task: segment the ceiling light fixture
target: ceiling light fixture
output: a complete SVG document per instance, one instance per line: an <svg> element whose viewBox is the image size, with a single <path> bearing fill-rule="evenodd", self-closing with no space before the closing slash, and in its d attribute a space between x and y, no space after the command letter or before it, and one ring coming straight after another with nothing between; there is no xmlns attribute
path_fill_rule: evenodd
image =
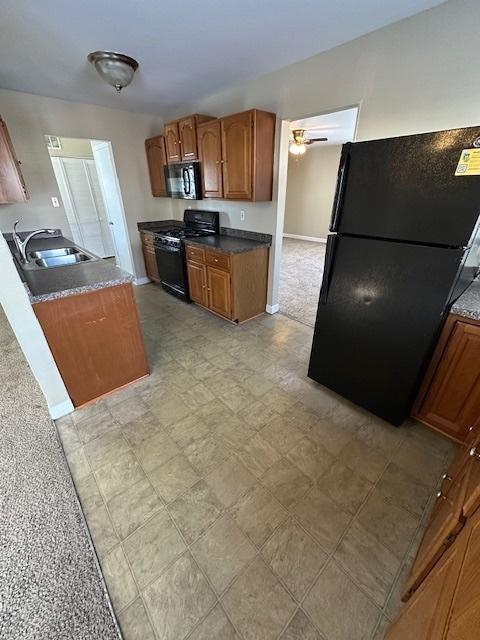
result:
<svg viewBox="0 0 480 640"><path fill-rule="evenodd" d="M132 81L134 73L138 67L138 62L134 59L126 55L114 52L104 51L96 51L88 54L88 59L95 67L100 76L109 84L114 86L118 93L125 87L129 85Z"/></svg>
<svg viewBox="0 0 480 640"><path fill-rule="evenodd" d="M315 142L324 142L328 140L327 138L317 138L307 139L305 135L306 131L305 129L295 129L291 131L292 135L290 142L289 152L297 156L305 154L307 146Z"/></svg>

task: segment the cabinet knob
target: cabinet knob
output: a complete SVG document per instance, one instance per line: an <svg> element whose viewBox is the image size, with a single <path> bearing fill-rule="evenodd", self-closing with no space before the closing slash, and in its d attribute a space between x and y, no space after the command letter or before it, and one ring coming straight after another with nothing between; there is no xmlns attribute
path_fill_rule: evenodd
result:
<svg viewBox="0 0 480 640"><path fill-rule="evenodd" d="M448 498L441 492L443 491L438 491L436 495L437 499L447 500L446 499Z"/></svg>
<svg viewBox="0 0 480 640"><path fill-rule="evenodd" d="M475 457L480 458L480 453L477 448L478 447L472 447L469 452L469 453L471 457Z"/></svg>
<svg viewBox="0 0 480 640"><path fill-rule="evenodd" d="M452 480L451 476L448 475L448 473L444 473L442 476L442 480L447 480L451 481Z"/></svg>
<svg viewBox="0 0 480 640"><path fill-rule="evenodd" d="M213 260L217 263L218 263L218 259L216 258Z"/></svg>

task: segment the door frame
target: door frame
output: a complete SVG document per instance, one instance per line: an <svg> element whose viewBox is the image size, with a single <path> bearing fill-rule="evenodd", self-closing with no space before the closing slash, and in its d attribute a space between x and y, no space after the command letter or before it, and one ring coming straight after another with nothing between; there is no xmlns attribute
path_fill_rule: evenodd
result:
<svg viewBox="0 0 480 640"><path fill-rule="evenodd" d="M285 217L285 211L287 188L290 130L290 123L297 120L304 119L320 115L325 115L349 109L357 108L357 114L353 139L356 142L361 110L361 102L352 104L339 106L313 113L303 114L281 119L280 124L280 133L278 147L278 168L276 173L277 183L275 191L276 207L276 221L275 232L272 239L271 254L272 276L269 280L268 293L268 299L271 303L266 305L266 311L271 314L279 312L279 297L280 275L282 259L282 248Z"/></svg>
<svg viewBox="0 0 480 640"><path fill-rule="evenodd" d="M114 159L112 145L110 141L90 139L95 164L109 222L112 226L111 230L116 254L117 266L135 276L133 257L122 196Z"/></svg>

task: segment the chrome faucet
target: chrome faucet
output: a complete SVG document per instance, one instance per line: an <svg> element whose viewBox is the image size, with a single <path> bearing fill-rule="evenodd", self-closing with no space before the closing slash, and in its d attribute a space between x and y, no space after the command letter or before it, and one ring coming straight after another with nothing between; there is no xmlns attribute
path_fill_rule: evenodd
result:
<svg viewBox="0 0 480 640"><path fill-rule="evenodd" d="M17 225L21 221L17 220L14 225L13 230L13 238L21 259L24 264L29 262L27 255L27 246L31 239L35 236L42 233L52 234L56 234L56 230L48 228L36 230L32 232L23 240L21 239L16 230Z"/></svg>

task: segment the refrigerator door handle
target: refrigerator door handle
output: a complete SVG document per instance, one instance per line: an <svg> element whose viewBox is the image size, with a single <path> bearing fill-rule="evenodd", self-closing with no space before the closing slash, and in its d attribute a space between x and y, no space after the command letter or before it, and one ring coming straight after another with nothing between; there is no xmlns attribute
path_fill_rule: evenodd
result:
<svg viewBox="0 0 480 640"><path fill-rule="evenodd" d="M348 171L350 147L352 143L345 143L342 148L342 152L339 167L337 178L337 183L335 196L330 224L330 231L334 232L338 230L340 214L346 182L346 175Z"/></svg>
<svg viewBox="0 0 480 640"><path fill-rule="evenodd" d="M329 234L327 237L324 271L323 276L319 299L319 304L326 304L328 296L328 293L332 275L334 259L335 250L338 237L336 234Z"/></svg>

